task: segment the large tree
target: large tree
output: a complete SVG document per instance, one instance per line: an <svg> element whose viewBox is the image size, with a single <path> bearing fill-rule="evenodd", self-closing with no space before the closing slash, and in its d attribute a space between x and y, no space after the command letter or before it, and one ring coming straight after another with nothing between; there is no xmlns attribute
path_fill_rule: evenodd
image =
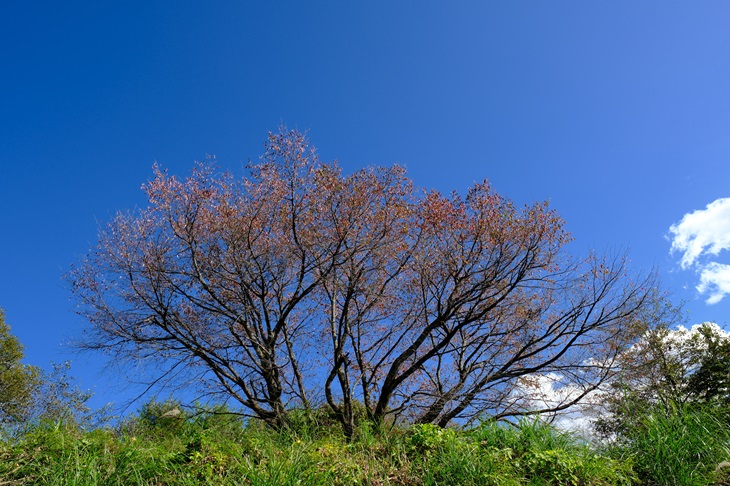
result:
<svg viewBox="0 0 730 486"><path fill-rule="evenodd" d="M349 435L352 431L355 401L362 401L370 417L379 422L389 417L443 424L484 415L505 416L532 411L515 393L520 380L541 372L589 392L610 376L615 357L644 331L645 321L638 318L654 287L653 277L630 278L622 258L571 258L563 247L570 240L560 217L543 202L519 209L484 182L471 187L465 197L415 189L401 167L373 167L345 176L336 163L322 163L301 133L283 131L270 135L261 162L250 166L248 177L240 179L220 173L208 162L200 164L185 181L155 168L155 178L145 186L150 206L135 213L119 213L100 234L98 246L68 275L80 309L92 325L84 346L112 353L116 361L155 362L159 377L198 378L207 391L233 398L255 416L274 424L284 424L289 408L329 405Z"/></svg>
<svg viewBox="0 0 730 486"><path fill-rule="evenodd" d="M40 383L40 372L38 368L24 364L20 361L24 358L23 346L15 336L11 334L9 325L5 323L5 313L0 308L0 424L18 422L27 418L31 413L34 394Z"/></svg>

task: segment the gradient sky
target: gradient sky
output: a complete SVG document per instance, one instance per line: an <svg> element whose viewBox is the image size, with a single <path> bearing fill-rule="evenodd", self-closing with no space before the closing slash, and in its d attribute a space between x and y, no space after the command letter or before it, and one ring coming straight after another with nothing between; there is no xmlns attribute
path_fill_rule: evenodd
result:
<svg viewBox="0 0 730 486"><path fill-rule="evenodd" d="M636 271L657 270L675 302L686 301L690 324L710 320L730 328L730 258L730 156L730 1L549 1L247 2L219 1L33 2L6 0L0 3L0 302L13 331L26 346L27 362L48 368L51 361L73 360L72 372L84 388L95 388L94 405L124 399L113 378L102 373L103 359L92 355L76 356L66 343L83 329L61 277L95 242L97 230L115 211L146 205L140 186L149 178L155 160L175 174L186 175L195 161L214 153L222 166L240 175L247 161L259 157L267 132L282 124L308 131L323 160L338 159L347 172L368 165L404 164L418 186L463 193L473 182L488 178L496 189L521 204L549 199L575 238L573 252L628 250Z"/></svg>

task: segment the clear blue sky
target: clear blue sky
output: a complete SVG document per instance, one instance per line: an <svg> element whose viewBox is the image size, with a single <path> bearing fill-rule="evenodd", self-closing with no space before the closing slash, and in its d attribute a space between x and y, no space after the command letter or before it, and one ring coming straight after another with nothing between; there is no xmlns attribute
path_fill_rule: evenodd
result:
<svg viewBox="0 0 730 486"><path fill-rule="evenodd" d="M309 132L323 159L338 159L347 171L371 164L404 164L417 185L464 192L472 182L488 178L497 190L521 204L550 199L575 237L574 251L629 249L636 270L656 268L676 301L686 300L691 323L712 320L729 328L730 295L709 306L710 292L699 293L700 275L711 263L716 284L723 289L730 235L730 213L720 200L714 213L703 212L671 234L670 225L730 194L730 1L586 1L211 2L175 1L79 2L32 2L9 0L0 2L0 303L15 334L26 344L27 362L47 367L50 361L74 360L73 371L84 388L96 387L95 404L121 399L102 370L100 357L76 357L64 343L82 330L85 323L75 315L61 276L95 241L97 229L114 211L146 204L139 186L149 178L154 160L181 176L207 154L215 154L223 166L240 173L245 162L259 156L266 133L283 123ZM683 235L690 242L670 255L671 236ZM680 260L693 241L701 254L680 265Z"/></svg>

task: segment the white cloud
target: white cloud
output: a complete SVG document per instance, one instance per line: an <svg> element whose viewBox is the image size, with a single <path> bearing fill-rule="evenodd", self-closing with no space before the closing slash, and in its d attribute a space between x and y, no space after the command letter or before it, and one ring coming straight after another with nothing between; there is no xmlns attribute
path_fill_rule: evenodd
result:
<svg viewBox="0 0 730 486"><path fill-rule="evenodd" d="M590 406L594 406L593 397L597 396L597 391L593 391L584 396L586 388L574 383L564 383L564 379L560 375L552 373L530 375L521 380L516 390L512 392L511 399L515 399L525 408L529 410L540 410L550 408L559 407L575 400L580 396L584 395L579 402L567 409L556 412L542 414L542 418L549 421L553 425L565 430L577 433L584 438L588 439L593 435L592 426L593 417L586 413Z"/></svg>
<svg viewBox="0 0 730 486"><path fill-rule="evenodd" d="M673 225L669 229L672 241L671 252L682 252L680 263L683 269L694 268L700 273L700 281L696 289L702 294L711 294L706 302L711 305L720 302L726 295L730 294L730 265L706 261L707 256L718 256L722 250L730 250L730 198L720 198L707 205L704 210L697 210L684 216L680 222Z"/></svg>
<svg viewBox="0 0 730 486"><path fill-rule="evenodd" d="M710 292L710 297L705 301L709 304L714 304L720 302L724 296L730 294L730 265L721 264L716 262L712 262L702 267L700 275L700 282L696 289L703 294Z"/></svg>

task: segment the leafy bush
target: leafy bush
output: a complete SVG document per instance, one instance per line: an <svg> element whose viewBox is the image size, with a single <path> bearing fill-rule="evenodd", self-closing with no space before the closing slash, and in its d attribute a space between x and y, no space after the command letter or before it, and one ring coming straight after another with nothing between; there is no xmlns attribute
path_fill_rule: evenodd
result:
<svg viewBox="0 0 730 486"><path fill-rule="evenodd" d="M412 426L410 432L410 436L408 442L412 451L418 454L430 455L439 450L448 447L453 447L456 443L457 439L456 432L452 429L445 429L433 424L420 424Z"/></svg>

